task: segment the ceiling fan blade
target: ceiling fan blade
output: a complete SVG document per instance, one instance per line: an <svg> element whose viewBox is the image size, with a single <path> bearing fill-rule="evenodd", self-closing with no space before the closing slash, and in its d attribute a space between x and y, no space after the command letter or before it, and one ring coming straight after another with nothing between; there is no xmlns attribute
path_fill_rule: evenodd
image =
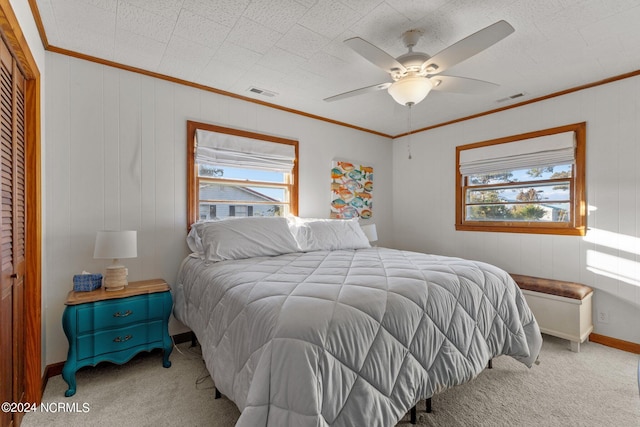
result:
<svg viewBox="0 0 640 427"><path fill-rule="evenodd" d="M402 73L406 72L406 68L393 57L384 51L359 37L354 37L344 41L349 47L369 61L381 68L388 73L393 73L398 72Z"/></svg>
<svg viewBox="0 0 640 427"><path fill-rule="evenodd" d="M387 89L393 83L389 82L387 83L383 83L362 88L346 92L326 98L325 97L324 101L329 102L340 100L351 97L380 90Z"/></svg>
<svg viewBox="0 0 640 427"><path fill-rule="evenodd" d="M429 78L433 84L433 90L458 93L477 94L487 93L498 88L498 84L485 81L462 77L440 75Z"/></svg>
<svg viewBox="0 0 640 427"><path fill-rule="evenodd" d="M461 62L486 49L516 31L508 22L501 20L463 39L444 49L432 57L422 65L422 69L430 75L437 74Z"/></svg>

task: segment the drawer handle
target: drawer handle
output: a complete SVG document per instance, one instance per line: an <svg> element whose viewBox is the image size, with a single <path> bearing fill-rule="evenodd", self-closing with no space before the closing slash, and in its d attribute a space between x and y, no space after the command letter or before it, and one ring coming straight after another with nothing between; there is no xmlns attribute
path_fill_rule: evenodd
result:
<svg viewBox="0 0 640 427"><path fill-rule="evenodd" d="M113 316L114 317L126 317L132 314L133 312L131 310L127 310L127 311L123 313L119 312L114 313Z"/></svg>
<svg viewBox="0 0 640 427"><path fill-rule="evenodd" d="M125 342L131 339L132 337L132 335L127 335L123 338L119 336L114 339L113 338L113 342Z"/></svg>

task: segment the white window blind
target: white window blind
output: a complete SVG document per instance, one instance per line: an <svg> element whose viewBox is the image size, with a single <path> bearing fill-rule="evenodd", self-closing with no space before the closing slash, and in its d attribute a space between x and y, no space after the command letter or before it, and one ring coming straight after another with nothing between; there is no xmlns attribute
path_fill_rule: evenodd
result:
<svg viewBox="0 0 640 427"><path fill-rule="evenodd" d="M293 168L295 159L295 147L292 145L266 141L234 135L202 130L196 130L196 162L229 167L258 169L285 172L291 172Z"/></svg>
<svg viewBox="0 0 640 427"><path fill-rule="evenodd" d="M557 165L575 163L575 132L571 131L511 142L486 146L460 151L460 173L464 176L479 174Z"/></svg>

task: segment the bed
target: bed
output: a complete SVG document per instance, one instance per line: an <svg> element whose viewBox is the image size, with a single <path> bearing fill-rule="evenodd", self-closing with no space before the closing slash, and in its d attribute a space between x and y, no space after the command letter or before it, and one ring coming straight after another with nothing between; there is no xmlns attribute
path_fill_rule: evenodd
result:
<svg viewBox="0 0 640 427"><path fill-rule="evenodd" d="M237 426L393 426L420 400L475 378L495 355L510 355L531 368L543 343L538 326L517 285L506 272L494 266L474 261L370 246L356 221L311 221L300 223L277 218L267 221L226 220L194 226L188 242L194 253L183 261L174 290L175 316L194 331L201 345L203 357L217 389L235 403L241 412Z"/></svg>

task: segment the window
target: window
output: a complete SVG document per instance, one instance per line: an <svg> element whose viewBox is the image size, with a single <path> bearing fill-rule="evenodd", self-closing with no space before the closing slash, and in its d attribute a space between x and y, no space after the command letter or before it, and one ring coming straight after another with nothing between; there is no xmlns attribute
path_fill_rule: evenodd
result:
<svg viewBox="0 0 640 427"><path fill-rule="evenodd" d="M282 216L288 214L297 214L297 157L298 145L297 141L229 128L187 121L188 145L188 214L189 224L201 220L231 217L262 216Z"/></svg>
<svg viewBox="0 0 640 427"><path fill-rule="evenodd" d="M571 125L462 146L456 148L456 230L583 235L586 230L585 172L585 123Z"/></svg>

